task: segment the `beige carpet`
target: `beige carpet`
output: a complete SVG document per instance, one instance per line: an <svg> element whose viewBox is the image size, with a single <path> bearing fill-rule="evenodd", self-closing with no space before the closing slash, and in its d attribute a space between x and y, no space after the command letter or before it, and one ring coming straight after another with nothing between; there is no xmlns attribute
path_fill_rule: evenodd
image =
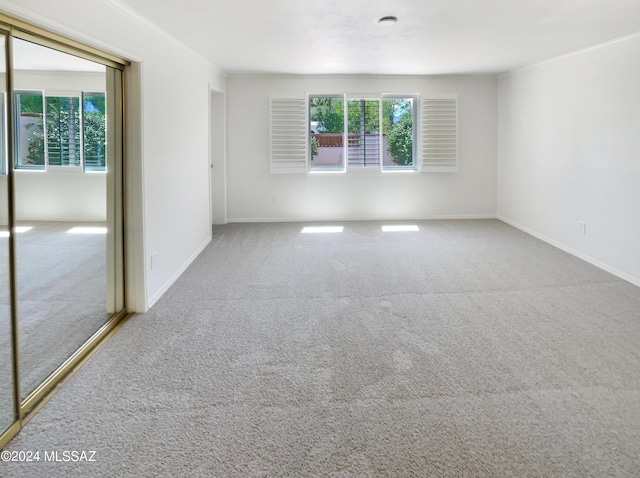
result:
<svg viewBox="0 0 640 478"><path fill-rule="evenodd" d="M214 228L214 241L150 312L133 318L46 406L8 446L8 450L95 451L95 462L0 463L0 475L61 477L254 476L453 476L609 477L638 476L640 457L640 289L495 220L418 222L419 232L382 233L378 222L349 223L337 234L300 234L302 224L229 225Z"/></svg>

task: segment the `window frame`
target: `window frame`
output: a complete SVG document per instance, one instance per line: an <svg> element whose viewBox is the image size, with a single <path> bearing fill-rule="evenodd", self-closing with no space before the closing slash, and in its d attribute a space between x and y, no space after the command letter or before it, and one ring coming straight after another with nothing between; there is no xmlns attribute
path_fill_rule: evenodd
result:
<svg viewBox="0 0 640 478"><path fill-rule="evenodd" d="M47 162L46 147L46 110L44 90L32 89L17 89L12 92L14 99L14 111L12 112L14 119L14 133L16 141L14 156L12 159L15 171L45 171ZM22 116L20 95L31 94L35 97L34 93L38 93L42 100L42 118L43 146L44 156L42 164L28 165L20 164L20 160L23 152L22 146L21 121Z"/></svg>
<svg viewBox="0 0 640 478"><path fill-rule="evenodd" d="M416 93L347 93L315 93L307 95L308 136L307 140L308 160L308 173L350 173L355 174L378 173L398 173L417 172L421 171L420 148L421 137L420 114L421 96ZM313 165L312 145L311 112L313 98L341 98L343 102L344 118L343 125L342 164L337 167L322 167ZM369 100L378 102L378 119L377 132L379 148L377 164L371 166L349 165L349 106L349 102L355 100ZM383 112L385 99L412 99L412 165L398 165L384 166L385 150Z"/></svg>
<svg viewBox="0 0 640 478"><path fill-rule="evenodd" d="M0 175L6 176L8 173L8 165L7 160L8 156L7 143L7 133L8 135L7 126L7 103L6 92L2 91L0 94Z"/></svg>

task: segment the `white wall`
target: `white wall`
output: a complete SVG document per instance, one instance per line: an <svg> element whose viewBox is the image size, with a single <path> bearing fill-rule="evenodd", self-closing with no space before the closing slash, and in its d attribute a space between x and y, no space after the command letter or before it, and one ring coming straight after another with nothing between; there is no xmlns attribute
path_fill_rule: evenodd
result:
<svg viewBox="0 0 640 478"><path fill-rule="evenodd" d="M106 221L106 175L102 173L86 173L80 170L57 168L44 171L16 171L15 192L17 221L40 220L71 220ZM82 92L102 92L106 89L104 73L43 71L16 71L14 75L15 90L44 90L48 92L76 94Z"/></svg>
<svg viewBox="0 0 640 478"><path fill-rule="evenodd" d="M227 80L227 157L228 221L278 221L291 220L420 218L443 217L496 217L496 77L384 77L258 76L230 75ZM457 93L459 98L459 171L455 173L368 173L271 175L269 171L269 98L271 93L406 93L410 94ZM279 197L279 204L274 204L273 196Z"/></svg>
<svg viewBox="0 0 640 478"><path fill-rule="evenodd" d="M105 74L97 72L50 71L16 70L14 73L14 89L18 90L22 89L29 90L43 90L59 93L70 92L68 93L93 92L104 92L106 88Z"/></svg>
<svg viewBox="0 0 640 478"><path fill-rule="evenodd" d="M498 83L499 120L498 125L499 146L498 163L498 213L501 218L639 285L640 281L640 78L640 38L637 37L573 54L501 76ZM580 234L578 221L586 223L586 234Z"/></svg>
<svg viewBox="0 0 640 478"><path fill-rule="evenodd" d="M128 184L129 232L134 238L128 261L129 279L137 282L128 302L132 310L144 310L160 297L207 243L211 237L209 202L209 97L211 84L224 90L225 79L221 71L203 58L157 29L115 0L91 1L89 5L85 0L31 0L27 8L22 0L0 0L0 10L52 30L135 61L130 71L134 84L129 84L127 112L129 139L134 148L129 148L126 166L136 184ZM155 253L154 268L150 270L150 256ZM86 21L89 10L97 21Z"/></svg>
<svg viewBox="0 0 640 478"><path fill-rule="evenodd" d="M16 218L19 222L30 221L106 221L106 175L102 173L86 173L57 170L44 172L38 171L17 171L15 175Z"/></svg>

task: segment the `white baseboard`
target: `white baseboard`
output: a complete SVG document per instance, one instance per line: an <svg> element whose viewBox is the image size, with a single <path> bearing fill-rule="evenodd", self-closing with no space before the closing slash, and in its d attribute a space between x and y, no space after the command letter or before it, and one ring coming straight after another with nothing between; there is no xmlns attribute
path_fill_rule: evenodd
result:
<svg viewBox="0 0 640 478"><path fill-rule="evenodd" d="M593 265L607 272L636 286L640 287L640 278L635 277L578 251L564 244L554 240L529 228L522 225L503 216L499 215L496 218L526 233L560 249Z"/></svg>
<svg viewBox="0 0 640 478"><path fill-rule="evenodd" d="M441 220L453 220L476 219L496 219L496 214L479 214L477 215L435 215L408 217L389 216L365 217L358 216L354 217L281 217L266 218L264 217L258 218L235 218L231 217L227 218L227 223L267 223L290 222L313 222L368 221L402 221Z"/></svg>
<svg viewBox="0 0 640 478"><path fill-rule="evenodd" d="M148 299L147 308L151 308L161 297L176 281L185 271L193 262L212 240L210 235L204 242L171 277L153 296Z"/></svg>

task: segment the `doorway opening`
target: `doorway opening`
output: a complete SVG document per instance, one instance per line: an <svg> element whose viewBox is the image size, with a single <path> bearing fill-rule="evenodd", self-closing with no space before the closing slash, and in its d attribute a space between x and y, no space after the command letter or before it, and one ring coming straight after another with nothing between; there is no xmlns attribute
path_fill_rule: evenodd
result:
<svg viewBox="0 0 640 478"><path fill-rule="evenodd" d="M226 185L226 158L225 103L225 94L219 90L211 88L210 93L210 103L209 114L210 122L209 133L210 143L209 147L210 153L210 216L212 225L219 224L226 224L227 220Z"/></svg>

